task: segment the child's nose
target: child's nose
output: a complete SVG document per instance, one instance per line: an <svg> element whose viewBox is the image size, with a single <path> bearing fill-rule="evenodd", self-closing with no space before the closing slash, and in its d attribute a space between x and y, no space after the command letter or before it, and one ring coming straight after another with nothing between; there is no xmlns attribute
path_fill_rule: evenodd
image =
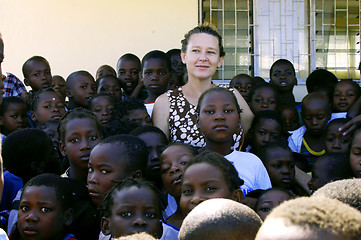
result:
<svg viewBox="0 0 361 240"><path fill-rule="evenodd" d="M95 171L91 172L89 172L88 175L88 183L92 184L96 184L97 183L97 179Z"/></svg>
<svg viewBox="0 0 361 240"><path fill-rule="evenodd" d="M135 226L138 226L139 228L139 226L143 227L147 225L147 222L140 216L136 216L136 217L133 222L134 227Z"/></svg>
<svg viewBox="0 0 361 240"><path fill-rule="evenodd" d="M34 211L29 211L27 216L26 216L25 220L29 222L34 222L38 221L38 217L37 214L34 213Z"/></svg>
<svg viewBox="0 0 361 240"><path fill-rule="evenodd" d="M335 141L333 143L332 148L335 148L340 149L341 147L341 141L339 139L335 139Z"/></svg>
<svg viewBox="0 0 361 240"><path fill-rule="evenodd" d="M199 194L195 193L192 198L191 200L191 204L196 205L197 205L204 201L205 200L204 197Z"/></svg>

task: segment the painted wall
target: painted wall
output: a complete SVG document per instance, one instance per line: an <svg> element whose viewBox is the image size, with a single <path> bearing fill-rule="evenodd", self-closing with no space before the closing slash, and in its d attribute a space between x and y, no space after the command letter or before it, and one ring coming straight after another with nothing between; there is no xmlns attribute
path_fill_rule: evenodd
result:
<svg viewBox="0 0 361 240"><path fill-rule="evenodd" d="M3 66L4 70L13 73L22 80L23 78L21 71L22 64L33 55L40 55L45 57L50 63L53 75L61 75L66 78L71 72L83 69L88 71L94 75L98 67L104 64L108 64L115 67L119 57L125 53L131 52L142 58L148 51L156 49L166 51L172 48L180 48L180 41L186 32L198 24L198 1L194 0L70 0L0 0L0 32L2 33L5 45L5 60Z"/></svg>

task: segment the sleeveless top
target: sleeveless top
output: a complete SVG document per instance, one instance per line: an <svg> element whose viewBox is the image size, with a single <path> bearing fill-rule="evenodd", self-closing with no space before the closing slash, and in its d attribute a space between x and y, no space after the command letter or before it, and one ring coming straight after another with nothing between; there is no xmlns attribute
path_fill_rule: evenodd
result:
<svg viewBox="0 0 361 240"><path fill-rule="evenodd" d="M170 103L169 122L169 126L170 142L183 142L192 146L196 148L201 148L206 145L205 140L203 135L200 131L196 122L197 118L196 106L192 105L185 97L181 87L177 89L167 91L167 96ZM235 149L239 147L242 136L243 130L240 128L238 133L234 134L233 137L235 143L234 147Z"/></svg>

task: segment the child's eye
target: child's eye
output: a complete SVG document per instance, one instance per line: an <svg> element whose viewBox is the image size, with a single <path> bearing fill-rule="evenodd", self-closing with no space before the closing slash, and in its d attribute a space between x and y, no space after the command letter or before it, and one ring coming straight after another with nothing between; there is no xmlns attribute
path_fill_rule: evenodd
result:
<svg viewBox="0 0 361 240"><path fill-rule="evenodd" d="M20 206L20 210L23 212L25 212L29 210L29 207L27 206Z"/></svg>
<svg viewBox="0 0 361 240"><path fill-rule="evenodd" d="M207 114L214 114L216 112L213 110L205 110L203 111Z"/></svg>
<svg viewBox="0 0 361 240"><path fill-rule="evenodd" d="M9 116L12 118L17 118L17 115L15 114Z"/></svg>
<svg viewBox="0 0 361 240"><path fill-rule="evenodd" d="M98 137L96 136L91 136L90 135L89 140L94 141L98 139Z"/></svg>
<svg viewBox="0 0 361 240"><path fill-rule="evenodd" d="M341 139L341 143L349 143L349 139Z"/></svg>
<svg viewBox="0 0 361 240"><path fill-rule="evenodd" d="M212 186L209 186L204 189L207 191L212 191L216 190L216 188Z"/></svg>
<svg viewBox="0 0 361 240"><path fill-rule="evenodd" d="M275 164L273 165L272 166L272 167L277 169L280 168L281 165L279 164Z"/></svg>
<svg viewBox="0 0 361 240"><path fill-rule="evenodd" d="M85 85L81 85L80 88L85 89L88 87Z"/></svg>
<svg viewBox="0 0 361 240"><path fill-rule="evenodd" d="M277 135L272 135L272 139L274 140L278 140L279 138L279 136Z"/></svg>
<svg viewBox="0 0 361 240"><path fill-rule="evenodd" d="M132 214L129 212L123 212L119 214L121 215L119 216L124 217L130 217Z"/></svg>
<svg viewBox="0 0 361 240"><path fill-rule="evenodd" d="M102 109L101 108L100 108L93 109L95 110L93 111L98 113L102 111Z"/></svg>
<svg viewBox="0 0 361 240"><path fill-rule="evenodd" d="M255 99L255 102L258 103L262 103L262 99Z"/></svg>
<svg viewBox="0 0 361 240"><path fill-rule="evenodd" d="M99 171L103 174L107 174L111 172L110 171L103 169Z"/></svg>
<svg viewBox="0 0 361 240"><path fill-rule="evenodd" d="M273 100L269 100L268 103L271 104L275 104L277 102Z"/></svg>
<svg viewBox="0 0 361 240"><path fill-rule="evenodd" d="M160 75L166 75L166 72L162 72L164 71L160 72Z"/></svg>
<svg viewBox="0 0 361 240"><path fill-rule="evenodd" d="M280 73L278 72L276 73L274 73L273 76L278 77L280 76Z"/></svg>
<svg viewBox="0 0 361 240"><path fill-rule="evenodd" d="M80 142L79 141L79 139L77 138L71 138L69 141L69 142L74 143Z"/></svg>
<svg viewBox="0 0 361 240"><path fill-rule="evenodd" d="M117 73L120 75L124 75L126 73L122 71Z"/></svg>
<svg viewBox="0 0 361 240"><path fill-rule="evenodd" d="M224 110L225 113L231 113L235 111L232 109L227 109L229 110Z"/></svg>
<svg viewBox="0 0 361 240"><path fill-rule="evenodd" d="M183 161L179 163L182 165L187 165L188 161Z"/></svg>
<svg viewBox="0 0 361 240"><path fill-rule="evenodd" d="M190 189L184 189L182 192L182 194L187 195L191 195L193 191Z"/></svg>
<svg viewBox="0 0 361 240"><path fill-rule="evenodd" d="M35 73L34 76L40 76L40 73Z"/></svg>
<svg viewBox="0 0 361 240"><path fill-rule="evenodd" d="M164 174L168 172L170 168L169 167L166 167L162 169L161 167L161 173Z"/></svg>
<svg viewBox="0 0 361 240"><path fill-rule="evenodd" d="M90 173L94 172L94 169L92 167L88 167L88 173Z"/></svg>
<svg viewBox="0 0 361 240"><path fill-rule="evenodd" d="M267 207L264 207L259 210L263 212L267 212L271 211L271 209Z"/></svg>
<svg viewBox="0 0 361 240"><path fill-rule="evenodd" d="M40 209L42 211L40 212L47 213L51 211L49 208L43 207Z"/></svg>
<svg viewBox="0 0 361 240"><path fill-rule="evenodd" d="M144 215L148 218L154 219L156 216L156 214L152 213L147 213Z"/></svg>
<svg viewBox="0 0 361 240"><path fill-rule="evenodd" d="M44 105L43 108L48 109L52 108L51 107L51 105Z"/></svg>
<svg viewBox="0 0 361 240"><path fill-rule="evenodd" d="M261 135L265 135L267 133L263 131L261 131L257 132Z"/></svg>
<svg viewBox="0 0 361 240"><path fill-rule="evenodd" d="M146 75L150 75L152 73L148 71L147 71L143 73Z"/></svg>
<svg viewBox="0 0 361 240"><path fill-rule="evenodd" d="M64 105L62 104L58 104L57 107L59 109L63 109L64 107Z"/></svg>
<svg viewBox="0 0 361 240"><path fill-rule="evenodd" d="M135 71L132 71L131 74L133 75L137 75L139 73Z"/></svg>

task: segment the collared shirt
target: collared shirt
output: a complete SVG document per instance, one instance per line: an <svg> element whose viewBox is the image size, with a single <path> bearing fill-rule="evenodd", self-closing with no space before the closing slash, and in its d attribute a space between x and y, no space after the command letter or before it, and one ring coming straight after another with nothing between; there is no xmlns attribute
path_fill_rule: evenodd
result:
<svg viewBox="0 0 361 240"><path fill-rule="evenodd" d="M25 91L26 91L26 89L23 83L14 75L10 73L7 73L7 75L6 79L3 80L4 86L4 92L3 97L16 96L20 96L21 93Z"/></svg>

